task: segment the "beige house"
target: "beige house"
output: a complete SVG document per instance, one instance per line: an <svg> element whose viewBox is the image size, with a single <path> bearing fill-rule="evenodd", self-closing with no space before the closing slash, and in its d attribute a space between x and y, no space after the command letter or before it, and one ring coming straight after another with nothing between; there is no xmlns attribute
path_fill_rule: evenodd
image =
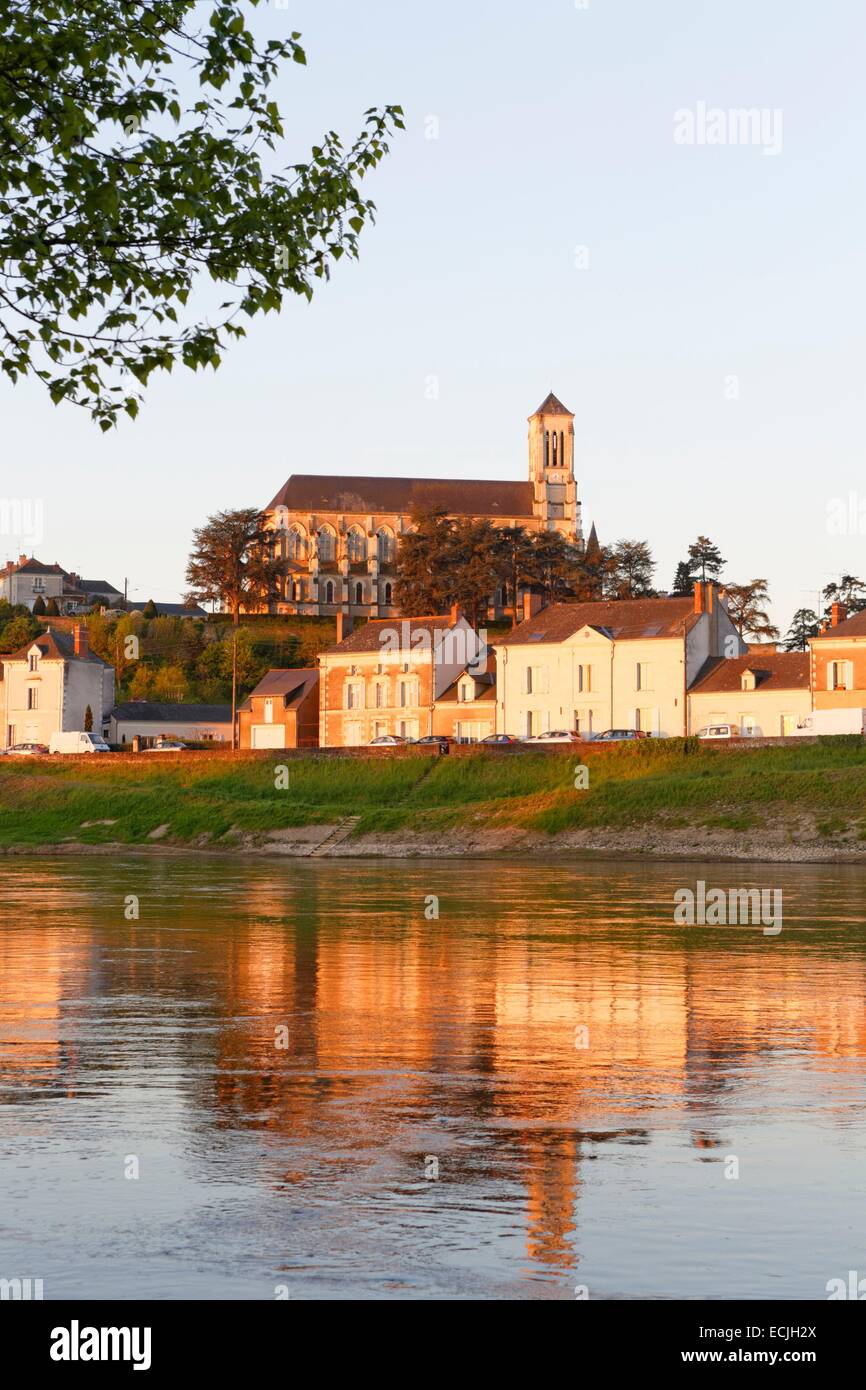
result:
<svg viewBox="0 0 866 1390"><path fill-rule="evenodd" d="M497 731L523 737L560 729L594 735L612 728L641 730L653 736L684 736L688 730L688 691L709 658L744 656L747 649L732 622L716 585L697 583L693 598L640 599L552 605L522 623L514 632L496 643L497 677Z"/></svg>
<svg viewBox="0 0 866 1390"><path fill-rule="evenodd" d="M319 672L317 668L274 668L266 673L239 708L239 748L246 749L317 747L319 742Z"/></svg>
<svg viewBox="0 0 866 1390"><path fill-rule="evenodd" d="M85 625L76 625L72 634L49 630L16 652L1 658L3 676L0 692L3 704L2 747L9 747L21 742L49 743L52 734L64 731L84 731L88 706L91 710L93 731L101 734L114 698L114 670L90 649Z"/></svg>
<svg viewBox="0 0 866 1390"><path fill-rule="evenodd" d="M481 639L456 606L449 615L369 621L319 657L319 739L321 747L362 746L387 733L415 740L437 731L434 718L438 703L468 667L484 675L484 651Z"/></svg>
<svg viewBox="0 0 866 1390"><path fill-rule="evenodd" d="M8 561L0 571L0 599L5 599L11 604L25 605L31 610L40 596L45 602L53 598L60 604L64 591L67 574L57 563L47 565L31 556L20 555L17 562Z"/></svg>
<svg viewBox="0 0 866 1390"><path fill-rule="evenodd" d="M264 510L280 568L277 597L269 606L274 612L363 617L396 616L396 561L399 539L411 529L415 512L437 507L452 517L486 519L499 527L520 526L531 532L556 530L573 542L582 542L581 511L574 471L574 416L551 392L528 422L528 480L522 481L439 479L292 474ZM508 597L502 590L491 596L493 614L503 613Z"/></svg>
<svg viewBox="0 0 866 1390"><path fill-rule="evenodd" d="M708 660L689 692L689 732L696 733L706 726L723 723L733 725L741 736L774 737L792 735L811 712L812 704L809 675L809 656L804 653L779 653L772 647L752 647L746 655L733 660L715 657Z"/></svg>

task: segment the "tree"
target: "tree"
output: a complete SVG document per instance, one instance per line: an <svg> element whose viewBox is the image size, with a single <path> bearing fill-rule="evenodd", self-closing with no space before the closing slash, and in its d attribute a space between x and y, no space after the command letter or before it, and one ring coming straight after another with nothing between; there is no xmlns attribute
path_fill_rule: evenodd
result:
<svg viewBox="0 0 866 1390"><path fill-rule="evenodd" d="M709 578L715 581L719 578L726 562L722 557L718 548L707 536L699 535L697 539L688 549L688 562L690 573L700 578L704 583Z"/></svg>
<svg viewBox="0 0 866 1390"><path fill-rule="evenodd" d="M841 578L838 584L834 582L826 586L822 592L822 596L825 606L824 616L828 621L831 616L832 604L837 603L843 604L849 617L866 609L866 584L857 577L845 574Z"/></svg>
<svg viewBox="0 0 866 1390"><path fill-rule="evenodd" d="M447 597L461 605L475 628L481 618L486 618L488 605L499 581L500 572L497 529L488 521L483 519L462 518L454 523L451 535L451 555L449 569L451 576L451 586Z"/></svg>
<svg viewBox="0 0 866 1390"><path fill-rule="evenodd" d="M144 386L154 371L218 366L224 345L245 333L237 318L280 309L286 295L312 296L314 285L342 255L357 258L359 234L374 215L374 204L361 195L360 182L387 154L392 133L403 126L400 106L368 109L362 131L348 147L330 130L305 162L266 173L261 155L277 151L285 129L271 89L287 62L306 63L297 32L259 44L248 28L244 9L260 0L65 0L3 0L0 18L0 366L13 382L33 374L43 381L53 402L70 401L88 410L103 430L110 429L123 409L134 419L143 394L130 390L129 377ZM228 287L228 297L216 312L184 313L192 290L209 282Z"/></svg>
<svg viewBox="0 0 866 1390"><path fill-rule="evenodd" d="M648 541L620 540L607 554L605 570L605 598L628 599L655 596L652 587L652 576L655 565Z"/></svg>
<svg viewBox="0 0 866 1390"><path fill-rule="evenodd" d="M29 613L25 614L18 613L7 622L0 633L0 652L6 654L14 652L23 647L34 637L38 635L39 625Z"/></svg>
<svg viewBox="0 0 866 1390"><path fill-rule="evenodd" d="M680 561L677 567L671 591L671 595L682 596L691 596L694 591L694 586L697 577L693 571L693 567L689 561Z"/></svg>
<svg viewBox="0 0 866 1390"><path fill-rule="evenodd" d="M763 605L769 602L768 582L764 579L753 579L750 583L742 585L727 584L725 590L726 605L731 619L739 634L743 638L750 636L771 641L779 640L779 631L771 622L768 613Z"/></svg>
<svg viewBox="0 0 866 1390"><path fill-rule="evenodd" d="M399 539L397 555L396 599L401 612L408 616L421 616L445 611L453 601L454 577L451 568L455 548L454 523L442 510L420 510L413 515L413 529Z"/></svg>
<svg viewBox="0 0 866 1390"><path fill-rule="evenodd" d="M265 531L263 514L254 508L218 512L210 517L205 526L194 531L194 547L187 566L186 579L190 586L188 598L199 603L210 600L225 601L237 626L241 606L248 608L268 599L273 591L278 565L271 555L272 533Z"/></svg>
<svg viewBox="0 0 866 1390"><path fill-rule="evenodd" d="M506 602L510 599L512 610L512 627L516 626L518 619L518 594L521 588L527 587L536 577L536 554L531 536L523 526L499 527L496 543L499 581L506 590Z"/></svg>
<svg viewBox="0 0 866 1390"><path fill-rule="evenodd" d="M46 616L53 617L59 616L59 610L56 598L52 597L49 599L45 610Z"/></svg>
<svg viewBox="0 0 866 1390"><path fill-rule="evenodd" d="M149 599L142 611L142 617L146 620L156 619L158 615L156 606L153 599Z"/></svg>
<svg viewBox="0 0 866 1390"><path fill-rule="evenodd" d="M93 728L93 714L91 706L88 704L85 710L83 727L85 732L91 732Z"/></svg>
<svg viewBox="0 0 866 1390"><path fill-rule="evenodd" d="M797 651L805 651L808 645L808 639L818 634L820 623L818 616L812 609L800 608L794 615L788 631L784 639L784 650L788 652Z"/></svg>
<svg viewBox="0 0 866 1390"><path fill-rule="evenodd" d="M42 595L38 595L35 600L32 609L33 617L41 617L46 615L46 604Z"/></svg>

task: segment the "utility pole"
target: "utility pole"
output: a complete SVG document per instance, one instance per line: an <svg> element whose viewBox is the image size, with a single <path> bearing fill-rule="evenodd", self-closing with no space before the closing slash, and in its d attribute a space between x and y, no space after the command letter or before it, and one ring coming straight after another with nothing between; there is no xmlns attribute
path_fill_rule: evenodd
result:
<svg viewBox="0 0 866 1390"><path fill-rule="evenodd" d="M236 717L237 671L237 628L233 632L232 655L232 750L235 751L237 747Z"/></svg>

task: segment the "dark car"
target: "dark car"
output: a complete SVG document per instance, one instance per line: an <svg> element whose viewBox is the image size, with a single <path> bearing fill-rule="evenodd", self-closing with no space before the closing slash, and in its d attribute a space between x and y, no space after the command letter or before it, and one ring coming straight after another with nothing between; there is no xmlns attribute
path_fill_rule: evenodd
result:
<svg viewBox="0 0 866 1390"><path fill-rule="evenodd" d="M610 741L626 741L650 737L648 733L642 730L628 729L609 729L597 735L594 742Z"/></svg>
<svg viewBox="0 0 866 1390"><path fill-rule="evenodd" d="M492 734L485 737L480 740L480 745L517 746L521 746L521 740L513 736L506 734Z"/></svg>
<svg viewBox="0 0 866 1390"><path fill-rule="evenodd" d="M418 739L413 742L420 746L428 746L437 745L447 751L454 740L449 735L431 734Z"/></svg>

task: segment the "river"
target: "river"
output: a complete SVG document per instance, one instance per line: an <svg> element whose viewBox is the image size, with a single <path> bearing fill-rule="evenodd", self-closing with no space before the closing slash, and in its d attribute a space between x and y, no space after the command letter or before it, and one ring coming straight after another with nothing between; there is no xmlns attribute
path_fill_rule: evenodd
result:
<svg viewBox="0 0 866 1390"><path fill-rule="evenodd" d="M309 861L134 855L5 859L0 880L0 1277L42 1278L45 1298L826 1298L827 1281L866 1271L866 868L855 866L663 864L521 860ZM785 904L783 928L677 926L672 895L695 883L780 889Z"/></svg>

